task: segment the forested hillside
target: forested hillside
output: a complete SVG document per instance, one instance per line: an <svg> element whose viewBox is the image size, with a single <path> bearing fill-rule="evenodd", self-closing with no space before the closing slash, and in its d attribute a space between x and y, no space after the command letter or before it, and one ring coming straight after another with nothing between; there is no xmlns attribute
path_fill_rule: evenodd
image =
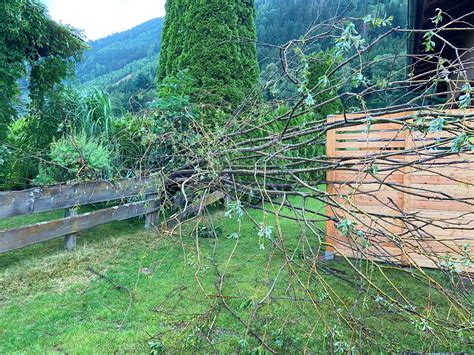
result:
<svg viewBox="0 0 474 355"><path fill-rule="evenodd" d="M273 50L271 45L281 45L295 39L299 39L303 35L313 26L335 16L347 16L360 17L370 13L381 17L391 15L397 23L403 26L406 22L407 0L336 0L332 1L322 0L257 0L257 34L259 42L259 58L262 64L266 64L277 59L278 51Z"/></svg>
<svg viewBox="0 0 474 355"><path fill-rule="evenodd" d="M90 49L85 54L83 60L77 64L76 73L76 78L81 86L88 88L103 88L113 97L116 108L122 111L127 110L138 111L148 102L152 100L155 84L156 70L161 44L161 34L164 18L157 18L146 22L127 31L111 35L102 39L89 42Z"/></svg>
<svg viewBox="0 0 474 355"><path fill-rule="evenodd" d="M163 18L157 18L144 23L127 31L111 35L107 37L89 43L90 48L87 52L84 60L78 63L77 68L77 79L82 83L121 69L132 62L146 58L151 58L159 53L161 42L161 34L163 23Z"/></svg>
<svg viewBox="0 0 474 355"><path fill-rule="evenodd" d="M77 66L77 78L82 85L105 88L114 97L117 104L121 109L129 109L136 111L145 106L147 102L151 101L156 90L156 73L161 42L161 34L165 19L159 18L147 22L130 30L89 43L91 49L86 52L85 60ZM359 17L369 13L382 17L393 16L395 25L406 26L407 0L390 0L382 2L375 0L362 0L358 1L340 0L329 2L325 0L256 0L257 9L256 24L258 41L257 46L259 63L263 77L270 76L274 69L273 63L278 60L278 50L271 46L284 44L291 40L300 38L314 25L334 16L350 16ZM382 54L393 53L400 50L400 43L393 40ZM379 33L367 26L362 31L374 37ZM313 51L317 52L325 49L325 42L314 45Z"/></svg>

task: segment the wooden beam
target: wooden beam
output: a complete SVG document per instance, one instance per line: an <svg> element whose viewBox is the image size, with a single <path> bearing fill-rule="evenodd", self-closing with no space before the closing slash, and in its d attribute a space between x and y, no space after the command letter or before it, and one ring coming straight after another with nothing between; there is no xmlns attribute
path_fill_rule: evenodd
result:
<svg viewBox="0 0 474 355"><path fill-rule="evenodd" d="M94 182L72 185L62 185L42 188L40 187L22 191L0 192L0 219L21 215L25 215L85 205L89 204L122 199L142 194L146 195L158 191L160 184L160 180L156 177L147 177L145 178L125 179L114 182L106 181Z"/></svg>
<svg viewBox="0 0 474 355"><path fill-rule="evenodd" d="M145 229L148 230L152 229L158 223L159 217L159 208L160 204L159 195L157 194L150 194L145 198L149 201L153 201L152 207L156 207L158 209L150 213L146 214L145 215Z"/></svg>
<svg viewBox="0 0 474 355"><path fill-rule="evenodd" d="M76 234L69 234L65 236L64 246L66 250L72 251L76 247L77 239L77 238ZM70 208L66 209L64 217L70 217L77 216L78 214L78 210L74 208Z"/></svg>
<svg viewBox="0 0 474 355"><path fill-rule="evenodd" d="M160 207L155 205L155 200L132 203L84 214L83 215L73 216L48 222L39 223L16 229L0 232L0 253L3 253L31 245L89 229L93 227L111 222L124 220L139 216L156 211Z"/></svg>

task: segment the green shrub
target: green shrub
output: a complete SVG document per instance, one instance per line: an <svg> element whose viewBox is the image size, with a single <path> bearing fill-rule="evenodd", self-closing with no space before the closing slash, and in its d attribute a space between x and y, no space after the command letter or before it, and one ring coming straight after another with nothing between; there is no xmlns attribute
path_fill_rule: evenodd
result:
<svg viewBox="0 0 474 355"><path fill-rule="evenodd" d="M110 142L112 134L113 106L112 101L109 95L100 89L94 88L89 90L75 91L72 92L71 96L74 100L74 104L69 113L69 121L70 127L73 131L85 133L88 137L95 137Z"/></svg>
<svg viewBox="0 0 474 355"><path fill-rule="evenodd" d="M148 115L144 116L135 116L131 114L127 114L123 116L112 120L112 130L114 133L112 140L112 144L117 155L117 160L116 164L118 169L122 175L130 175L142 168L148 169L151 164L148 157L152 155L156 147L155 141L156 137L157 124L154 118Z"/></svg>
<svg viewBox="0 0 474 355"><path fill-rule="evenodd" d="M109 177L112 168L110 151L94 138L88 138L83 132L82 134L65 137L53 142L50 149L50 163L41 165L39 174L34 181L35 184L48 184L78 179L83 180L97 179Z"/></svg>
<svg viewBox="0 0 474 355"><path fill-rule="evenodd" d="M8 126L6 138L6 142L9 152L2 157L3 163L0 167L0 188L10 190L21 189L27 187L28 183L38 172L37 156L42 153L35 149L34 144L30 138L29 133L32 129L35 118L30 116L25 116L15 120Z"/></svg>

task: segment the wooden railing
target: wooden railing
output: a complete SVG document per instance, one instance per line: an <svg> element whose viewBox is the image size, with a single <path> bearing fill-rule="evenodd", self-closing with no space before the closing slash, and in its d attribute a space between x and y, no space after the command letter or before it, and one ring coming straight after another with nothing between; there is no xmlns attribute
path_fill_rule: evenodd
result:
<svg viewBox="0 0 474 355"><path fill-rule="evenodd" d="M65 247L70 250L76 246L76 233L110 222L124 220L145 215L145 228L149 229L156 224L161 202L157 194L160 189L160 180L156 177L145 177L147 178L125 179L115 182L94 182L72 185L62 185L18 191L0 192L0 219L65 209L65 217L56 220L38 223L18 228L0 231L0 253L6 252L60 237L65 236ZM216 192L206 196L200 201L193 204L184 212L172 217L171 224L176 224L201 211L204 207L224 198L224 193ZM118 205L88 213L77 215L77 207L91 204L118 201ZM132 198L140 201L130 202Z"/></svg>

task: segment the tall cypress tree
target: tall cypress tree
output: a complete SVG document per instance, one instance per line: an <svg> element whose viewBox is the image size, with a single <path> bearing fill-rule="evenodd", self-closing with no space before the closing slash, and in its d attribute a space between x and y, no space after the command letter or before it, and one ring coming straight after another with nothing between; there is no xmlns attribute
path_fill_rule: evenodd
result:
<svg viewBox="0 0 474 355"><path fill-rule="evenodd" d="M247 93L258 81L258 68L256 56L255 0L167 0L166 7L167 14L162 36L162 46L157 80L161 82L167 78L175 76L180 71L186 70L194 81L193 99L202 104L227 108L231 108L241 103Z"/></svg>

